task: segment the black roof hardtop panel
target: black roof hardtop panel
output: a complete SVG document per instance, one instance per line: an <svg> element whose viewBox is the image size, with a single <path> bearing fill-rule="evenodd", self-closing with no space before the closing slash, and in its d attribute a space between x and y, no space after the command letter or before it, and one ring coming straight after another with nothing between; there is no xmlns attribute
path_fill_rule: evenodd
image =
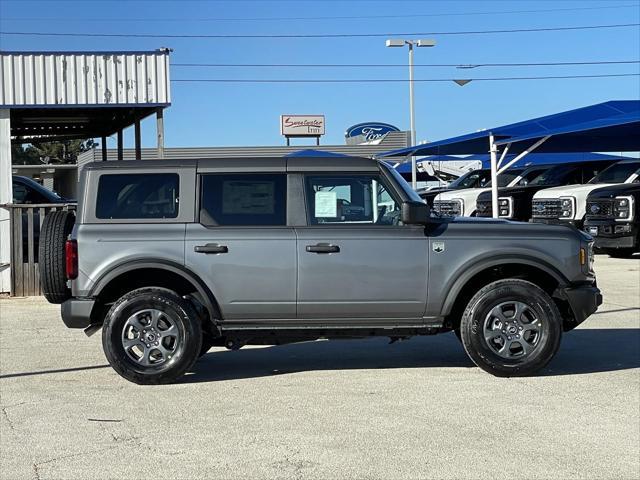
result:
<svg viewBox="0 0 640 480"><path fill-rule="evenodd" d="M308 171L337 173L347 171L358 172L362 171L367 172L375 172L379 171L379 162L375 160L359 157L291 157L287 158L287 172L310 172Z"/></svg>
<svg viewBox="0 0 640 480"><path fill-rule="evenodd" d="M196 167L196 160L188 159L173 159L164 159L162 160L145 160L97 161L86 164L82 169L89 170L118 169L148 169L152 170L158 168L173 168Z"/></svg>

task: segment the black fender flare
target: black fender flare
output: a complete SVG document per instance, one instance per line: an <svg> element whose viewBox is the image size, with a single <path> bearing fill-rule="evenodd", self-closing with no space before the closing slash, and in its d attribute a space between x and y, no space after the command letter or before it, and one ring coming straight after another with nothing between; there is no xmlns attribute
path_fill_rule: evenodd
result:
<svg viewBox="0 0 640 480"><path fill-rule="evenodd" d="M216 299L210 289L191 271L187 268L175 262L161 259L144 259L124 262L112 268L103 274L97 279L89 292L89 297L97 297L114 279L123 274L137 270L146 269L156 269L165 270L180 276L193 285L204 303L204 306L209 314L211 320L221 319L221 311Z"/></svg>
<svg viewBox="0 0 640 480"><path fill-rule="evenodd" d="M441 314L443 317L450 314L457 299L464 286L477 274L482 271L491 268L503 265L510 265L519 264L537 268L551 276L558 282L559 286L565 286L569 284L568 280L558 269L544 261L537 258L519 255L501 255L482 259L474 263L470 266L465 266L461 274L457 275L452 283L446 289L448 293L442 305Z"/></svg>

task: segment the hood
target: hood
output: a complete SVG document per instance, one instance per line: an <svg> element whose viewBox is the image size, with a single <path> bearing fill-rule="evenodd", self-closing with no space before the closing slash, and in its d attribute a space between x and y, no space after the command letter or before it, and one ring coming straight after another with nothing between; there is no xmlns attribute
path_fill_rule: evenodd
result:
<svg viewBox="0 0 640 480"><path fill-rule="evenodd" d="M543 189L537 192L534 196L535 199L541 198L550 199L559 198L564 196L585 197L592 191L596 189L617 184L585 184L583 185L567 185Z"/></svg>
<svg viewBox="0 0 640 480"><path fill-rule="evenodd" d="M548 187L535 185L529 185L527 186L518 186L503 188L499 189L498 194L499 197L506 197L531 196L536 192L542 189L548 189ZM478 197L478 201L491 201L491 191L481 193Z"/></svg>
<svg viewBox="0 0 640 480"><path fill-rule="evenodd" d="M630 196L640 197L640 183L636 183L611 185L596 189L589 194L588 198L589 200L596 199L605 199L614 198L618 196L632 195Z"/></svg>
<svg viewBox="0 0 640 480"><path fill-rule="evenodd" d="M481 193L485 191L490 191L490 188L471 188L469 189L451 190L441 193L437 195L436 200L450 200L455 198L470 199L475 199Z"/></svg>

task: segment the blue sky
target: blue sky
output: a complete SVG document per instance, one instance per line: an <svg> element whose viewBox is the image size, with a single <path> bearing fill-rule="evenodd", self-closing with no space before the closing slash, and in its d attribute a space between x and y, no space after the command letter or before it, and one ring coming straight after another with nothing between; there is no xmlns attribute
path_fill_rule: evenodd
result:
<svg viewBox="0 0 640 480"><path fill-rule="evenodd" d="M640 1L634 0L521 1L517 0L351 1L204 0L196 1L0 0L0 31L198 34L259 34L384 33L535 28L640 22ZM241 84L173 83L172 105L165 114L166 146L276 145L285 143L279 132L279 114L316 113L326 115L327 131L323 144L343 144L346 127L364 121L384 121L408 130L408 84ZM397 63L395 68L201 68L171 67L172 79L216 78L273 79L407 78L407 50L384 48L385 37L321 39L199 39L71 38L0 36L1 50L140 50L173 47L172 60L176 63ZM532 81L473 82L461 88L452 82L416 84L416 121L418 141L433 140L613 99L640 99L640 77ZM640 60L640 29L636 28L484 35L429 35L437 41L437 47L416 50L416 63L474 64L482 63ZM415 79L639 73L639 64L628 65L476 68L468 71L454 68L416 67ZM154 121L143 121L143 145L152 147L155 141ZM384 15L409 15L404 18L333 18L285 20L281 17L365 17ZM131 146L133 133L128 130L124 141ZM295 141L302 146L311 142Z"/></svg>

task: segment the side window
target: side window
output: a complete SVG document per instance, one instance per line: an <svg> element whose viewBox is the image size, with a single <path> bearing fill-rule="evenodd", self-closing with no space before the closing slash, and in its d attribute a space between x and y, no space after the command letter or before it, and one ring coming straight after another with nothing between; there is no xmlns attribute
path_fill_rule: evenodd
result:
<svg viewBox="0 0 640 480"><path fill-rule="evenodd" d="M286 174L208 174L201 177L200 211L200 223L207 226L286 226Z"/></svg>
<svg viewBox="0 0 640 480"><path fill-rule="evenodd" d="M13 183L12 187L13 193L13 203L20 204L25 204L27 195L28 192L26 187L22 185L17 183Z"/></svg>
<svg viewBox="0 0 640 480"><path fill-rule="evenodd" d="M171 173L172 174L104 174L100 176L96 204L96 217L100 219L142 219L165 218L176 218L178 214L179 188L179 175Z"/></svg>
<svg viewBox="0 0 640 480"><path fill-rule="evenodd" d="M306 190L309 221L310 225L327 224L360 224L393 225L399 223L400 213L400 205L393 197L377 175L362 175L320 176L306 176Z"/></svg>

